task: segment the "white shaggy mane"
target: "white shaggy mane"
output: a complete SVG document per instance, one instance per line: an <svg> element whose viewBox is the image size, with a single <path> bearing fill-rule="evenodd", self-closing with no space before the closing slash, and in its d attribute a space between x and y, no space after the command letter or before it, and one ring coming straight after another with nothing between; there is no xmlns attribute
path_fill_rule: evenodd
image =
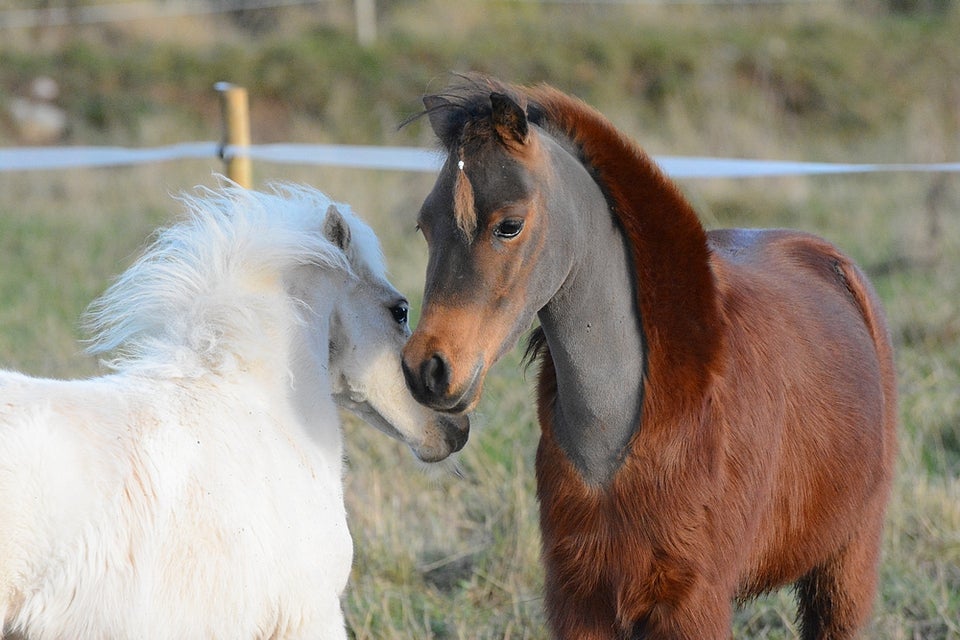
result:
<svg viewBox="0 0 960 640"><path fill-rule="evenodd" d="M288 300L279 301L284 277L294 267L306 264L345 271L359 265L383 274L384 266L377 241L371 229L351 212L347 205L333 202L321 192L303 186L275 185L268 194L230 186L218 191L203 189L195 196L180 196L188 212L185 220L160 231L144 253L87 311L84 325L93 333L87 352L112 355L105 363L117 370L149 369L152 374L187 378L244 365L242 361L258 357L256 345L276 345L276 341L264 337L265 330L291 327L290 314L300 314ZM323 235L323 223L329 206L334 205L351 227L353 256L346 256Z"/></svg>

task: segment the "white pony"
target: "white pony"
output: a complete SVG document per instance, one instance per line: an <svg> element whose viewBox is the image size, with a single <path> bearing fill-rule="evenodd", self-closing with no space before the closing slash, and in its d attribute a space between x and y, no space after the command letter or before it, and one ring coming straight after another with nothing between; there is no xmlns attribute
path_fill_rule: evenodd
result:
<svg viewBox="0 0 960 640"><path fill-rule="evenodd" d="M353 555L342 495L342 438L336 404L349 408L380 429L404 441L425 461L441 460L465 444L468 422L429 412L408 395L398 355L408 335L407 302L386 280L375 234L342 205L311 189L286 186L264 194L230 186L186 199L189 219L160 233L146 253L91 308L92 352L113 354L111 375L88 380L55 381L0 371L0 636L46 640L137 639L346 638L339 597L347 582Z"/></svg>

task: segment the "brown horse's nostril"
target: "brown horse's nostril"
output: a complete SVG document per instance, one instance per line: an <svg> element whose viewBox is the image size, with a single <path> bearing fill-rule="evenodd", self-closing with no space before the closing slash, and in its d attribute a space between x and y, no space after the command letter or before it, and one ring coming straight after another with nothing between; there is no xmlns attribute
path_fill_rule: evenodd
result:
<svg viewBox="0 0 960 640"><path fill-rule="evenodd" d="M441 354L438 353L433 355L430 359L424 362L421 367L421 378L425 389L434 399L445 396L448 391L450 383L450 370L446 360Z"/></svg>
<svg viewBox="0 0 960 640"><path fill-rule="evenodd" d="M450 387L450 368L447 361L443 355L436 353L429 358L421 362L418 367L416 363L408 363L406 359L402 359L402 368L407 384L415 399L421 403L434 408L440 408Z"/></svg>

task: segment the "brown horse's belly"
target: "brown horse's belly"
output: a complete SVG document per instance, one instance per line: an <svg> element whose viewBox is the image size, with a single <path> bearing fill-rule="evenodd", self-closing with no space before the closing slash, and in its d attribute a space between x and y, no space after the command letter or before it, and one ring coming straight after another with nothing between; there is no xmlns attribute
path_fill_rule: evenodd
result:
<svg viewBox="0 0 960 640"><path fill-rule="evenodd" d="M881 453L883 449L880 421L872 416L863 416L856 425L832 438L808 441L794 433L788 438L772 491L761 512L739 583L738 597L754 596L797 581L813 569L824 564L858 534L861 523L867 521L873 510L883 503L888 479ZM796 460L806 461L801 467Z"/></svg>

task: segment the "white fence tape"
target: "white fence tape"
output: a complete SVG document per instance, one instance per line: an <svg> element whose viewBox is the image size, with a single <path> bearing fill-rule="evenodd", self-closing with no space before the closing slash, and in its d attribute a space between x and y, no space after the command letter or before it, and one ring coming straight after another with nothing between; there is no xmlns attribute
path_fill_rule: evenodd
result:
<svg viewBox="0 0 960 640"><path fill-rule="evenodd" d="M212 142L198 142L150 148L133 148L102 146L88 147L30 147L0 148L0 171L48 170L85 167L105 167L142 164L169 161L188 158L216 158L219 146Z"/></svg>
<svg viewBox="0 0 960 640"><path fill-rule="evenodd" d="M98 147L36 147L0 148L0 171L51 170L84 167L108 167L161 162L187 158L217 158L223 154L247 153L253 160L282 164L336 166L348 168L432 172L439 168L444 157L441 152L423 148L340 145L290 144L254 145L245 149L229 147L224 149L215 142L197 142L150 148ZM960 172L960 162L915 164L906 163L886 164L862 164L758 160L723 158L658 156L654 159L672 178L735 178L888 172Z"/></svg>

